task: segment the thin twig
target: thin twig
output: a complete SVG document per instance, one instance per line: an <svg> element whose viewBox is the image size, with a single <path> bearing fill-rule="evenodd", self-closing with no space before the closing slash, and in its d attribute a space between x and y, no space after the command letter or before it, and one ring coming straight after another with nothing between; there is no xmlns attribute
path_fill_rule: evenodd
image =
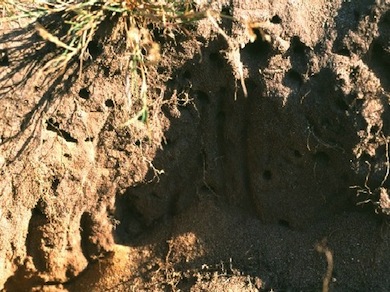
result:
<svg viewBox="0 0 390 292"><path fill-rule="evenodd" d="M328 248L327 243L327 239L325 238L320 242L315 245L315 247L316 251L324 254L327 262L327 269L324 276L323 281L323 286L322 290L323 292L327 292L329 291L329 287L332 279L332 275L334 266L333 254L331 250Z"/></svg>

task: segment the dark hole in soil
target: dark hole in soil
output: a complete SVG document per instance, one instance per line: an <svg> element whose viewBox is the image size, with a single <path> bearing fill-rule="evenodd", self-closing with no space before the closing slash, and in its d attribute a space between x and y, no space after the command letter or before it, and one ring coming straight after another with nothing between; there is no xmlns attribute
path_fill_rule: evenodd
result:
<svg viewBox="0 0 390 292"><path fill-rule="evenodd" d="M155 29L155 25L153 23L149 23L148 25L147 23L147 28L149 31L153 31Z"/></svg>
<svg viewBox="0 0 390 292"><path fill-rule="evenodd" d="M96 41L92 41L88 44L88 48L89 52L93 59L96 59L101 53L102 55L103 49L103 45Z"/></svg>
<svg viewBox="0 0 390 292"><path fill-rule="evenodd" d="M32 215L35 216L42 216L46 217L45 216L43 209L44 203L42 199L39 199L39 200L36 205L35 208L32 209Z"/></svg>
<svg viewBox="0 0 390 292"><path fill-rule="evenodd" d="M233 15L232 6L230 5L225 5L227 6L223 6L222 9L221 14L227 16L231 16Z"/></svg>
<svg viewBox="0 0 390 292"><path fill-rule="evenodd" d="M9 59L7 50L0 50L0 66L7 66L11 65L9 63Z"/></svg>
<svg viewBox="0 0 390 292"><path fill-rule="evenodd" d="M248 43L243 50L244 51L248 53L250 55L257 56L255 57L261 56L264 58L268 59L268 55L271 53L272 49L271 44L264 40L259 30L258 29L254 29L254 31L256 35L256 40L252 43Z"/></svg>
<svg viewBox="0 0 390 292"><path fill-rule="evenodd" d="M79 97L87 100L88 99L90 98L90 94L91 94L88 88L84 88L80 89L79 93Z"/></svg>
<svg viewBox="0 0 390 292"><path fill-rule="evenodd" d="M95 137L87 137L85 140L85 142L93 142L94 138Z"/></svg>
<svg viewBox="0 0 390 292"><path fill-rule="evenodd" d="M263 173L263 178L266 180L271 180L272 178L272 172L269 170L265 170Z"/></svg>
<svg viewBox="0 0 390 292"><path fill-rule="evenodd" d="M105 106L110 107L110 108L114 107L114 101L111 99L107 99L105 102Z"/></svg>
<svg viewBox="0 0 390 292"><path fill-rule="evenodd" d="M75 274L73 270L74 269L67 269L65 274L68 279L72 279L75 275Z"/></svg>
<svg viewBox="0 0 390 292"><path fill-rule="evenodd" d="M46 123L47 123L47 130L52 131L58 131L59 127L59 123L54 120L53 118L49 118Z"/></svg>
<svg viewBox="0 0 390 292"><path fill-rule="evenodd" d="M92 12L97 11L102 8L99 6L101 5L98 5L94 4L93 6L92 4L91 10Z"/></svg>
<svg viewBox="0 0 390 292"><path fill-rule="evenodd" d="M110 75L110 68L109 67L105 67L104 65L103 69L103 73L105 77L109 77Z"/></svg>
<svg viewBox="0 0 390 292"><path fill-rule="evenodd" d="M339 55L350 57L351 55L351 53L349 49L345 48L340 48L342 49L337 50L335 53Z"/></svg>
<svg viewBox="0 0 390 292"><path fill-rule="evenodd" d="M358 67L353 67L350 73L350 78L352 79L356 79L359 73L359 67L357 66Z"/></svg>
<svg viewBox="0 0 390 292"><path fill-rule="evenodd" d="M61 181L57 178L54 178L52 182L51 187L54 193L55 191L56 193L59 184L60 182Z"/></svg>
<svg viewBox="0 0 390 292"><path fill-rule="evenodd" d="M90 259L93 252L91 249L91 244L89 240L89 236L91 235L92 231L93 222L91 216L91 214L87 212L84 212L81 217L80 224L80 228L81 246L82 252L86 259Z"/></svg>
<svg viewBox="0 0 390 292"><path fill-rule="evenodd" d="M144 120L143 114L140 114L137 119L139 121L143 122Z"/></svg>
<svg viewBox="0 0 390 292"><path fill-rule="evenodd" d="M46 122L47 125L46 128L49 131L55 132L56 133L68 142L75 143L79 142L78 141L77 139L72 137L69 132L64 131L59 128L59 123L54 121L52 118L49 118Z"/></svg>
<svg viewBox="0 0 390 292"><path fill-rule="evenodd" d="M279 219L278 221L278 225L279 225L283 227L290 228L290 223L286 220L282 219Z"/></svg>
<svg viewBox="0 0 390 292"><path fill-rule="evenodd" d="M141 143L145 143L149 142L149 139L146 135L145 137L141 139L137 139L134 143L134 144L139 147L143 144Z"/></svg>
<svg viewBox="0 0 390 292"><path fill-rule="evenodd" d="M32 210L32 214L29 223L27 236L26 241L27 255L31 256L33 260L35 266L38 271L44 271L46 267L45 257L44 253L41 249L43 231L42 231L41 227L45 225L48 221L43 211L43 207L46 203L40 198L36 205Z"/></svg>
<svg viewBox="0 0 390 292"><path fill-rule="evenodd" d="M148 30L148 31L152 32L153 38L155 40L158 42L164 40L162 34L162 30L157 27L152 23L148 23L146 26Z"/></svg>
<svg viewBox="0 0 390 292"><path fill-rule="evenodd" d="M282 19L277 15L275 15L271 18L270 22L271 20L271 23L278 24L282 23Z"/></svg>
<svg viewBox="0 0 390 292"><path fill-rule="evenodd" d="M117 195L116 200L116 206L114 217L120 222L114 231L115 242L122 244L131 242L141 234L146 231L146 227L143 223L143 217L136 209L131 194L126 194L124 195Z"/></svg>
<svg viewBox="0 0 390 292"><path fill-rule="evenodd" d="M63 130L61 130L61 135L67 142L76 143L79 141L77 139L72 137L70 133Z"/></svg>
<svg viewBox="0 0 390 292"><path fill-rule="evenodd" d="M298 36L294 36L291 41L291 47L294 53L300 54L304 54L309 48L302 42Z"/></svg>

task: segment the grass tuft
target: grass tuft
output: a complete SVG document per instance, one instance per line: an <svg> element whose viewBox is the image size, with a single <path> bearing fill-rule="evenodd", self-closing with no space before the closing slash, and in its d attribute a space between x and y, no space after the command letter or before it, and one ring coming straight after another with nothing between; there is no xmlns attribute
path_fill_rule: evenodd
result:
<svg viewBox="0 0 390 292"><path fill-rule="evenodd" d="M197 11L193 1L187 0L108 0L104 1L94 0L85 1L73 0L39 0L35 1L9 0L0 0L0 23L25 18L35 25L37 31L41 38L56 45L59 49L57 53L43 68L46 73L64 72L72 60L79 60L79 76L82 76L83 63L90 57L88 46L93 39L104 21L113 21L124 26L123 32L126 43L126 66L128 85L126 85L127 102L130 107L137 101L142 101L142 109L124 125L128 125L137 120L146 123L148 116L148 65L157 63L160 58L160 46L155 40L152 32L149 27L157 28L167 35L174 36L185 24L192 23L207 17L208 11ZM52 17L58 17L52 19L60 19L59 24L57 20L55 29L49 27L46 20Z"/></svg>

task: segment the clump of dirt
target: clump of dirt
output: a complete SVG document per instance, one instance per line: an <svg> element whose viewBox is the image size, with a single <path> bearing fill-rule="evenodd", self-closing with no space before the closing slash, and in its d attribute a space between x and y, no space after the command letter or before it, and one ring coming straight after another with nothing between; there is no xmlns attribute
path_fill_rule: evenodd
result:
<svg viewBox="0 0 390 292"><path fill-rule="evenodd" d="M126 77L119 38L98 38L90 45L91 55L79 79L77 63L70 64L63 75L39 74L39 68L48 61L55 47L41 40L32 26L4 28L0 43L0 102L2 110L0 133L1 196L0 201L0 284L7 291L217 291L319 290L324 287L337 291L388 291L390 264L388 218L390 208L389 187L390 96L389 91L390 17L386 1L280 1L216 1L215 5L226 16L219 24L219 29L207 18L189 29L190 35L182 34L173 39L160 38L163 58L158 66L149 68L151 102L147 123L139 120L128 123L134 114L126 99ZM320 242L326 256L315 248ZM108 27L103 35L115 28Z"/></svg>

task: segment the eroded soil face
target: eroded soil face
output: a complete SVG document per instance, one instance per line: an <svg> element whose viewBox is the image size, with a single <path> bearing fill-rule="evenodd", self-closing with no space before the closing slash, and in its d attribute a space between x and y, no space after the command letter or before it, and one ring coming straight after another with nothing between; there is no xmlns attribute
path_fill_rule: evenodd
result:
<svg viewBox="0 0 390 292"><path fill-rule="evenodd" d="M280 1L236 1L214 4L224 13L232 16L238 21L222 20L220 25L230 39L226 39L209 20L203 20L192 29L193 35L178 35L175 40L161 39L164 58L158 65L149 69L151 102L147 122L127 123L139 109L140 104L131 104L126 96L126 83L120 39L98 37L89 47L91 57L79 79L77 64L71 64L64 74L40 74L39 68L51 58L55 46L42 42L32 27L3 26L0 44L0 120L0 286L7 291L179 291L249 291L320 290L324 285L335 291L390 291L390 259L388 221L390 202L388 194L390 117L390 3L386 1ZM111 35L115 29L108 25L99 35Z"/></svg>

